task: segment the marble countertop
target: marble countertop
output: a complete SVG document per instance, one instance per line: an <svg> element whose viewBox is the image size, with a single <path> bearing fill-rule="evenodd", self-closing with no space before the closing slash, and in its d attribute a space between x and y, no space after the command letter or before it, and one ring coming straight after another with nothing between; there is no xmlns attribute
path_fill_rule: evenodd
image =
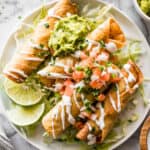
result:
<svg viewBox="0 0 150 150"><path fill-rule="evenodd" d="M39 6L43 3L44 0L0 0L0 43L1 47L0 52L7 38L15 25L13 24L17 24L20 22L20 18L26 14L33 9ZM131 0L104 0L112 3L120 9L133 20L139 27L144 34L146 38L150 45L150 23L148 23L141 19L136 12L134 8L133 4ZM2 125L7 135L11 140L11 141L15 148L15 150L38 150L29 144L24 140L23 140L21 136L16 133L9 124L5 118L1 116L0 118L0 122L3 122ZM139 148L139 129L131 138L118 148L116 149L119 150L138 150ZM45 0L45 2L51 1L49 0Z"/></svg>

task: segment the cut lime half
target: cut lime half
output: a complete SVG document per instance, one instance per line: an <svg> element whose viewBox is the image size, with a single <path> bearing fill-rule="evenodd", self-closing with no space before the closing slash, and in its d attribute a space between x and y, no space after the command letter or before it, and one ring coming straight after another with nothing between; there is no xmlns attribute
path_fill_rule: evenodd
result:
<svg viewBox="0 0 150 150"><path fill-rule="evenodd" d="M16 104L14 104L7 113L9 118L15 125L20 126L27 126L35 124L42 116L44 112L45 108L45 104L38 104L33 106L27 107L23 107Z"/></svg>
<svg viewBox="0 0 150 150"><path fill-rule="evenodd" d="M17 104L24 106L31 106L36 104L40 102L43 96L43 93L42 93L40 88L36 88L30 85L25 84L27 83L18 84L11 81L7 79L6 79L4 83L5 90L7 94L11 99L11 100Z"/></svg>

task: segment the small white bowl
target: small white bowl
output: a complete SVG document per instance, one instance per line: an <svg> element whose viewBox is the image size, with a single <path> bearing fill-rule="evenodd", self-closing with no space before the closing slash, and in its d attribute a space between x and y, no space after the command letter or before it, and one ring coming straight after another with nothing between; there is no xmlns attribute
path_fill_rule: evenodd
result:
<svg viewBox="0 0 150 150"><path fill-rule="evenodd" d="M138 0L133 0L134 5L137 12L145 21L150 22L150 17L143 12L140 7L137 1Z"/></svg>

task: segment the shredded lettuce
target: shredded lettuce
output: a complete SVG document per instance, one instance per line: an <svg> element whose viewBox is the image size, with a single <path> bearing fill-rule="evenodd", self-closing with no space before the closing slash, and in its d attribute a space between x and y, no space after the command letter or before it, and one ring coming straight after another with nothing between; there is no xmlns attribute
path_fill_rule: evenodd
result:
<svg viewBox="0 0 150 150"><path fill-rule="evenodd" d="M139 115L137 114L133 114L128 120L129 123L135 122L139 119Z"/></svg>
<svg viewBox="0 0 150 150"><path fill-rule="evenodd" d="M21 28L18 32L17 30L17 37L15 34L16 37L14 38L18 40L24 38L28 35L32 33L37 25L47 14L47 8L43 5L40 11L39 15L36 16L33 20L33 25L31 24L22 22L21 24Z"/></svg>
<svg viewBox="0 0 150 150"><path fill-rule="evenodd" d="M4 82L3 77L0 73L0 91L1 91L4 89L3 84L3 80Z"/></svg>
<svg viewBox="0 0 150 150"><path fill-rule="evenodd" d="M138 103L138 100L133 100L132 103L135 107Z"/></svg>
<svg viewBox="0 0 150 150"><path fill-rule="evenodd" d="M138 90L139 90L140 93L142 97L144 104L144 106L148 106L146 105L150 104L150 100L147 98L146 98L143 84L141 84Z"/></svg>
<svg viewBox="0 0 150 150"><path fill-rule="evenodd" d="M109 16L113 16L109 13L110 9L111 11L112 5L103 6L99 6L95 8L94 6L94 8L90 8L91 6L92 5L88 4L84 6L80 13L81 15L82 16L83 16L93 21L94 22L96 22L96 26L104 22L106 18L111 17Z"/></svg>
<svg viewBox="0 0 150 150"><path fill-rule="evenodd" d="M46 7L43 5L38 16L37 15L33 21L34 26L38 26L37 25L44 17L45 19L45 15L46 16L48 11Z"/></svg>
<svg viewBox="0 0 150 150"><path fill-rule="evenodd" d="M115 61L115 64L119 65L117 66L122 66L126 63L127 63L129 59L134 60L132 61L136 62L140 59L139 58L143 52L141 50L140 41L134 40L130 40L126 47L125 48L114 53L113 56L116 57L117 61Z"/></svg>
<svg viewBox="0 0 150 150"><path fill-rule="evenodd" d="M33 136L37 128L38 124L36 122L36 124L29 126L21 127L17 126L17 127L25 137Z"/></svg>

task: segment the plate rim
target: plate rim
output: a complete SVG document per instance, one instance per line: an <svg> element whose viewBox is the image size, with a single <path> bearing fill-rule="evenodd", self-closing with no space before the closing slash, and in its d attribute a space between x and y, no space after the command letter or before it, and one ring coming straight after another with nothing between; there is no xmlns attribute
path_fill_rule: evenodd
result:
<svg viewBox="0 0 150 150"><path fill-rule="evenodd" d="M147 43L147 47L148 47L150 51L150 46L141 30L131 18L126 15L123 11L111 4L102 0L94 0L97 1L99 3L106 5L112 5L112 8L116 11L118 12L128 20L136 29L142 37L142 41L145 43ZM124 143L138 130L140 126L143 122L145 119L147 115L150 110L150 105L149 105L144 109L146 109L145 113L142 118L137 125L137 127L131 132L121 140L110 147L111 150L112 150L120 146ZM40 148L37 144L32 141L27 137L21 133L17 127L11 122L6 114L3 115L6 116L10 124L23 139L35 147L39 149ZM0 63L2 59L2 58L10 39L11 39L14 33L18 30L19 27L17 24L14 29L8 34L8 37L5 41L3 48L2 46L2 51L0 57ZM40 6L35 8L29 11L28 13L24 15L23 19L19 22L19 26L21 24L21 22L26 22L30 17L38 12L43 6L43 5ZM44 3L44 6L49 7L50 6L54 4L60 0L52 0L49 2ZM4 111L6 112L6 110L4 107Z"/></svg>

